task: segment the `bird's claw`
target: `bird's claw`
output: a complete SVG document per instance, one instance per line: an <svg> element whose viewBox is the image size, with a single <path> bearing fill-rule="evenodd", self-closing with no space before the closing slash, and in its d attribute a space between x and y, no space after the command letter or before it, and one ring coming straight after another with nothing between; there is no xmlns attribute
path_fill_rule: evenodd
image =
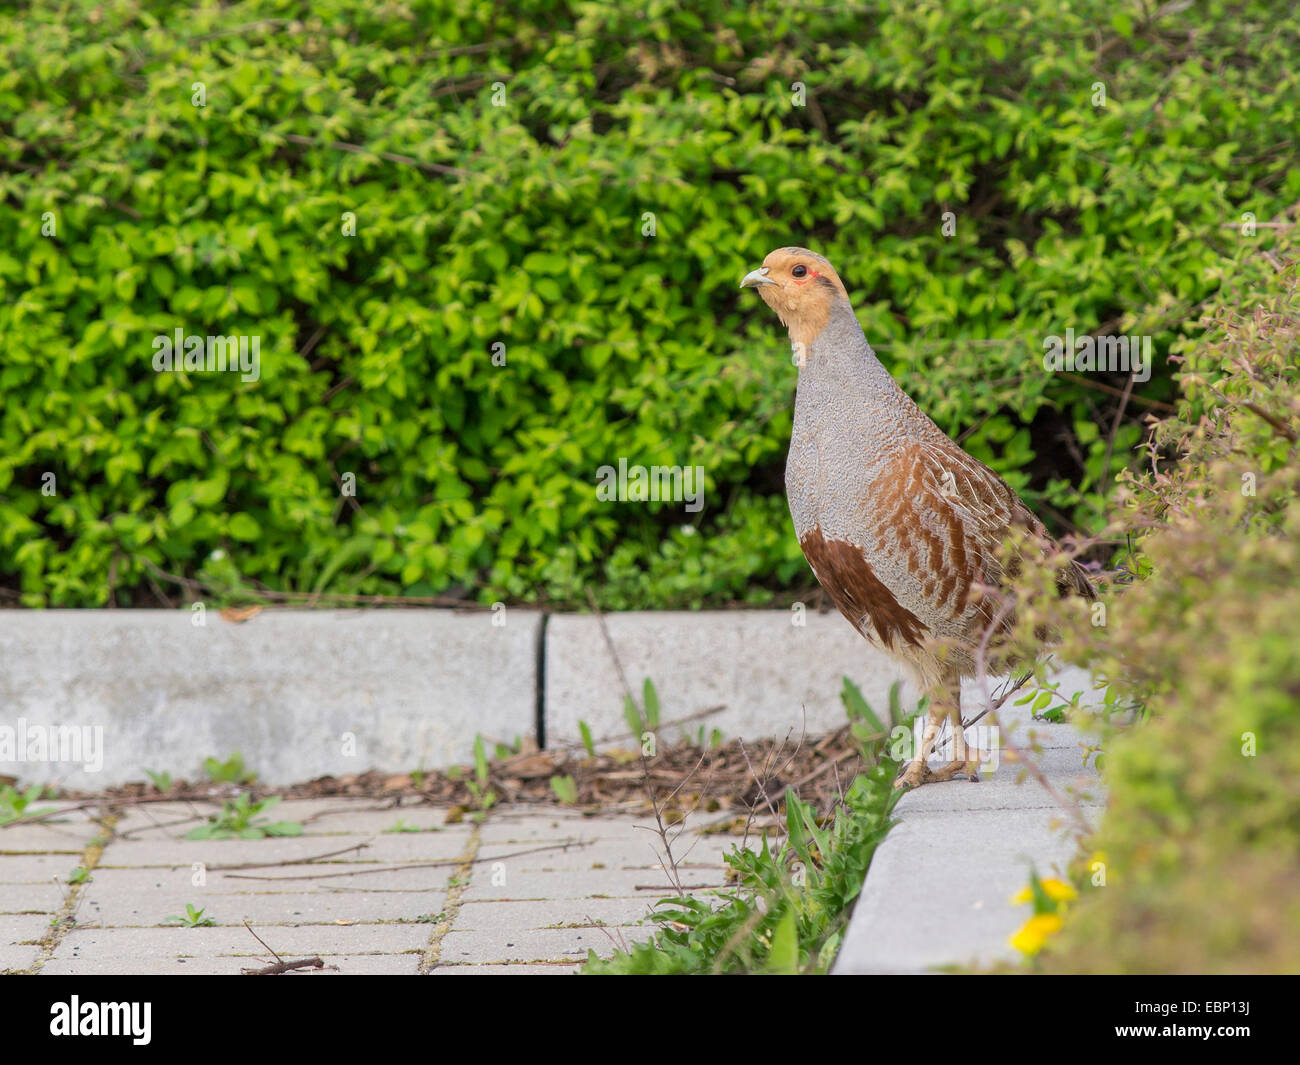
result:
<svg viewBox="0 0 1300 1065"><path fill-rule="evenodd" d="M933 774L928 765L923 762L911 762L894 782L894 790L910 790L928 782Z"/></svg>

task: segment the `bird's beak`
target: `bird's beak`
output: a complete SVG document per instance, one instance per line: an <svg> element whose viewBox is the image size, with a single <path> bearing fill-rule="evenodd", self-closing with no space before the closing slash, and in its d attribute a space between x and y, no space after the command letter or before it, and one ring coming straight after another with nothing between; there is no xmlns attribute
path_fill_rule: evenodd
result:
<svg viewBox="0 0 1300 1065"><path fill-rule="evenodd" d="M751 287L757 287L764 284L771 285L776 285L775 281L766 276L769 268L765 267L760 268L750 272L743 277L740 283L740 288Z"/></svg>

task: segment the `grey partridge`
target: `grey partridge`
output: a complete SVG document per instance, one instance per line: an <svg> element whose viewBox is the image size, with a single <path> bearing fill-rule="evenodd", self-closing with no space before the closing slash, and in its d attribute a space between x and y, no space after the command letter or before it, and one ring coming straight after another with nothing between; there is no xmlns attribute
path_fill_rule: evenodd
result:
<svg viewBox="0 0 1300 1065"><path fill-rule="evenodd" d="M975 673L975 650L995 614L982 589L999 587L1004 578L998 552L1012 526L1025 527L1047 551L1052 546L1044 527L1003 479L956 444L899 387L869 346L840 278L826 258L797 246L775 250L740 285L754 288L788 328L798 367L794 422L785 478L788 503L802 550L822 588L859 633L898 662L931 702L921 744L897 780L898 788L965 775L978 780L979 751L966 748L960 713L960 680ZM926 763L945 719L953 721L954 759L933 773ZM1096 595L1083 569L1069 561L1056 577L1059 589L1091 598Z"/></svg>

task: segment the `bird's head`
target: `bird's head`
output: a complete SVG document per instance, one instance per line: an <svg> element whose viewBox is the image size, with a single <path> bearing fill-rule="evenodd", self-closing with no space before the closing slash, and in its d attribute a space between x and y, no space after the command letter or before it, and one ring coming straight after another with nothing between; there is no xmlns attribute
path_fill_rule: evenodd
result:
<svg viewBox="0 0 1300 1065"><path fill-rule="evenodd" d="M789 330L792 342L810 345L826 324L836 304L842 301L846 307L849 303L847 292L831 264L822 256L801 247L784 247L767 254L761 267L745 275L739 285L755 288L761 297L776 313Z"/></svg>

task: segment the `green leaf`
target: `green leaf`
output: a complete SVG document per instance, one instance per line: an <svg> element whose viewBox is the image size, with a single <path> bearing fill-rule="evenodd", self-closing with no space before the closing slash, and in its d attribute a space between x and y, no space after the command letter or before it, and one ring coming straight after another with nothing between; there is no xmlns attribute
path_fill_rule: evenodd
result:
<svg viewBox="0 0 1300 1065"><path fill-rule="evenodd" d="M624 718L633 736L638 740L645 728L641 715L630 695L625 695L623 708Z"/></svg>
<svg viewBox="0 0 1300 1065"><path fill-rule="evenodd" d="M646 725L652 731L658 728L660 707L657 692L650 678L645 678L643 686L643 701Z"/></svg>
<svg viewBox="0 0 1300 1065"><path fill-rule="evenodd" d="M773 932L771 947L769 951L765 971L770 974L795 975L799 970L799 949L796 917L793 909L787 908Z"/></svg>

